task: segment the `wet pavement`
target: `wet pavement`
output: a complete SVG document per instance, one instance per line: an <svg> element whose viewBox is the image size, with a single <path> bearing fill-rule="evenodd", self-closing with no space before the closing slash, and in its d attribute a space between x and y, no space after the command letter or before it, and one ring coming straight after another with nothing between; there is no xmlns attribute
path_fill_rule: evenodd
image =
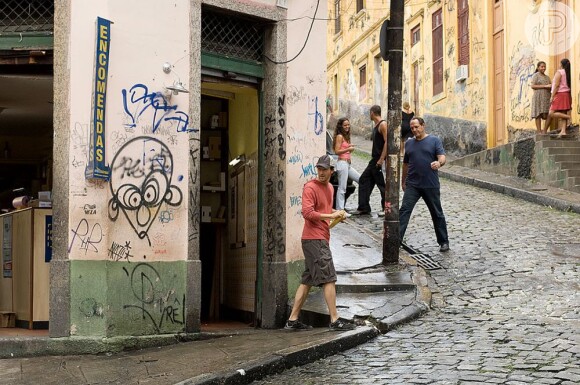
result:
<svg viewBox="0 0 580 385"><path fill-rule="evenodd" d="M290 369L281 375L266 378L256 384L436 384L580 384L580 215L556 210L483 189L442 179L442 203L448 222L451 251L444 254L439 252L429 214L423 202L418 203L409 224L405 242L415 249L430 256L443 267L430 272L430 287L433 292L432 309L421 318L399 327L366 344L302 367ZM382 234L382 217L352 217L356 223L366 227L368 233L380 238ZM352 164L361 172L368 161L356 156ZM380 199L376 189L370 202L374 210L378 209ZM356 195L347 201L347 207L356 207Z"/></svg>

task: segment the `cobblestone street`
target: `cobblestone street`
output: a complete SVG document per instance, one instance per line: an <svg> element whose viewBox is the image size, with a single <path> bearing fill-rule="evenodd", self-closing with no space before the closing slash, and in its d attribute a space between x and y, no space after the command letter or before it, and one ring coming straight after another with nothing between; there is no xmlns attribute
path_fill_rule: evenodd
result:
<svg viewBox="0 0 580 385"><path fill-rule="evenodd" d="M433 280L429 285L433 293L432 309L424 316L359 347L305 366L291 369L278 376L266 378L257 384L458 384L467 383L504 384L580 384L580 216L551 209L485 190L442 179L442 202L448 223L451 252L440 254L429 214L422 200L416 207L407 230L406 243L420 252L430 254L443 268L429 272ZM358 223L362 223L380 239L382 235L382 218L352 218ZM358 156L352 161L355 168L361 173L367 161ZM378 210L380 206L376 188L371 203L373 210ZM347 207L356 208L356 195L347 201Z"/></svg>

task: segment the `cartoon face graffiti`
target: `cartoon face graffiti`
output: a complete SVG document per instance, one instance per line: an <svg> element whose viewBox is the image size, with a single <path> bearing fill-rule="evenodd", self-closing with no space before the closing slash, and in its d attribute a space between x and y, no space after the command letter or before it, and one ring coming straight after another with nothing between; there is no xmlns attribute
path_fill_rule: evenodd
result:
<svg viewBox="0 0 580 385"><path fill-rule="evenodd" d="M122 212L140 239L146 238L151 246L148 234L149 229L155 220L163 203L172 206L179 206L183 199L183 194L177 186L171 184L173 172L173 157L168 147L160 141L152 137L141 136L128 141L116 154L111 164L110 189L112 196L108 204L109 219L116 221L120 212Z"/></svg>

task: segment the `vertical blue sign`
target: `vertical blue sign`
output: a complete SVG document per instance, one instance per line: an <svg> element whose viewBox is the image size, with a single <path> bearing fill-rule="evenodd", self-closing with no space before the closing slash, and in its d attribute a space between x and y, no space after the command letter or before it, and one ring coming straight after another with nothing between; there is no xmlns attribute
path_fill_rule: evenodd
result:
<svg viewBox="0 0 580 385"><path fill-rule="evenodd" d="M111 21L98 17L97 21L95 66L93 106L93 117L91 127L92 131L91 142L91 150L89 154L89 160L85 175L86 179L101 179L108 180L110 173L109 167L105 163L105 123L106 101L106 93L108 77L108 72L110 45L110 35Z"/></svg>
<svg viewBox="0 0 580 385"><path fill-rule="evenodd" d="M52 258L52 215L47 215L45 218L45 262L50 262Z"/></svg>

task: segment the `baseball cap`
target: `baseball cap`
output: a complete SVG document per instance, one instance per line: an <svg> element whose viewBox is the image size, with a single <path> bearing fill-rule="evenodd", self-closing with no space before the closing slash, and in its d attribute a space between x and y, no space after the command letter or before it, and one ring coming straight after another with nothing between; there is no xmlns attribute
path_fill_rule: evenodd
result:
<svg viewBox="0 0 580 385"><path fill-rule="evenodd" d="M324 155L319 158L317 163L316 165L317 169L319 167L325 169L334 168L333 159L328 155Z"/></svg>

